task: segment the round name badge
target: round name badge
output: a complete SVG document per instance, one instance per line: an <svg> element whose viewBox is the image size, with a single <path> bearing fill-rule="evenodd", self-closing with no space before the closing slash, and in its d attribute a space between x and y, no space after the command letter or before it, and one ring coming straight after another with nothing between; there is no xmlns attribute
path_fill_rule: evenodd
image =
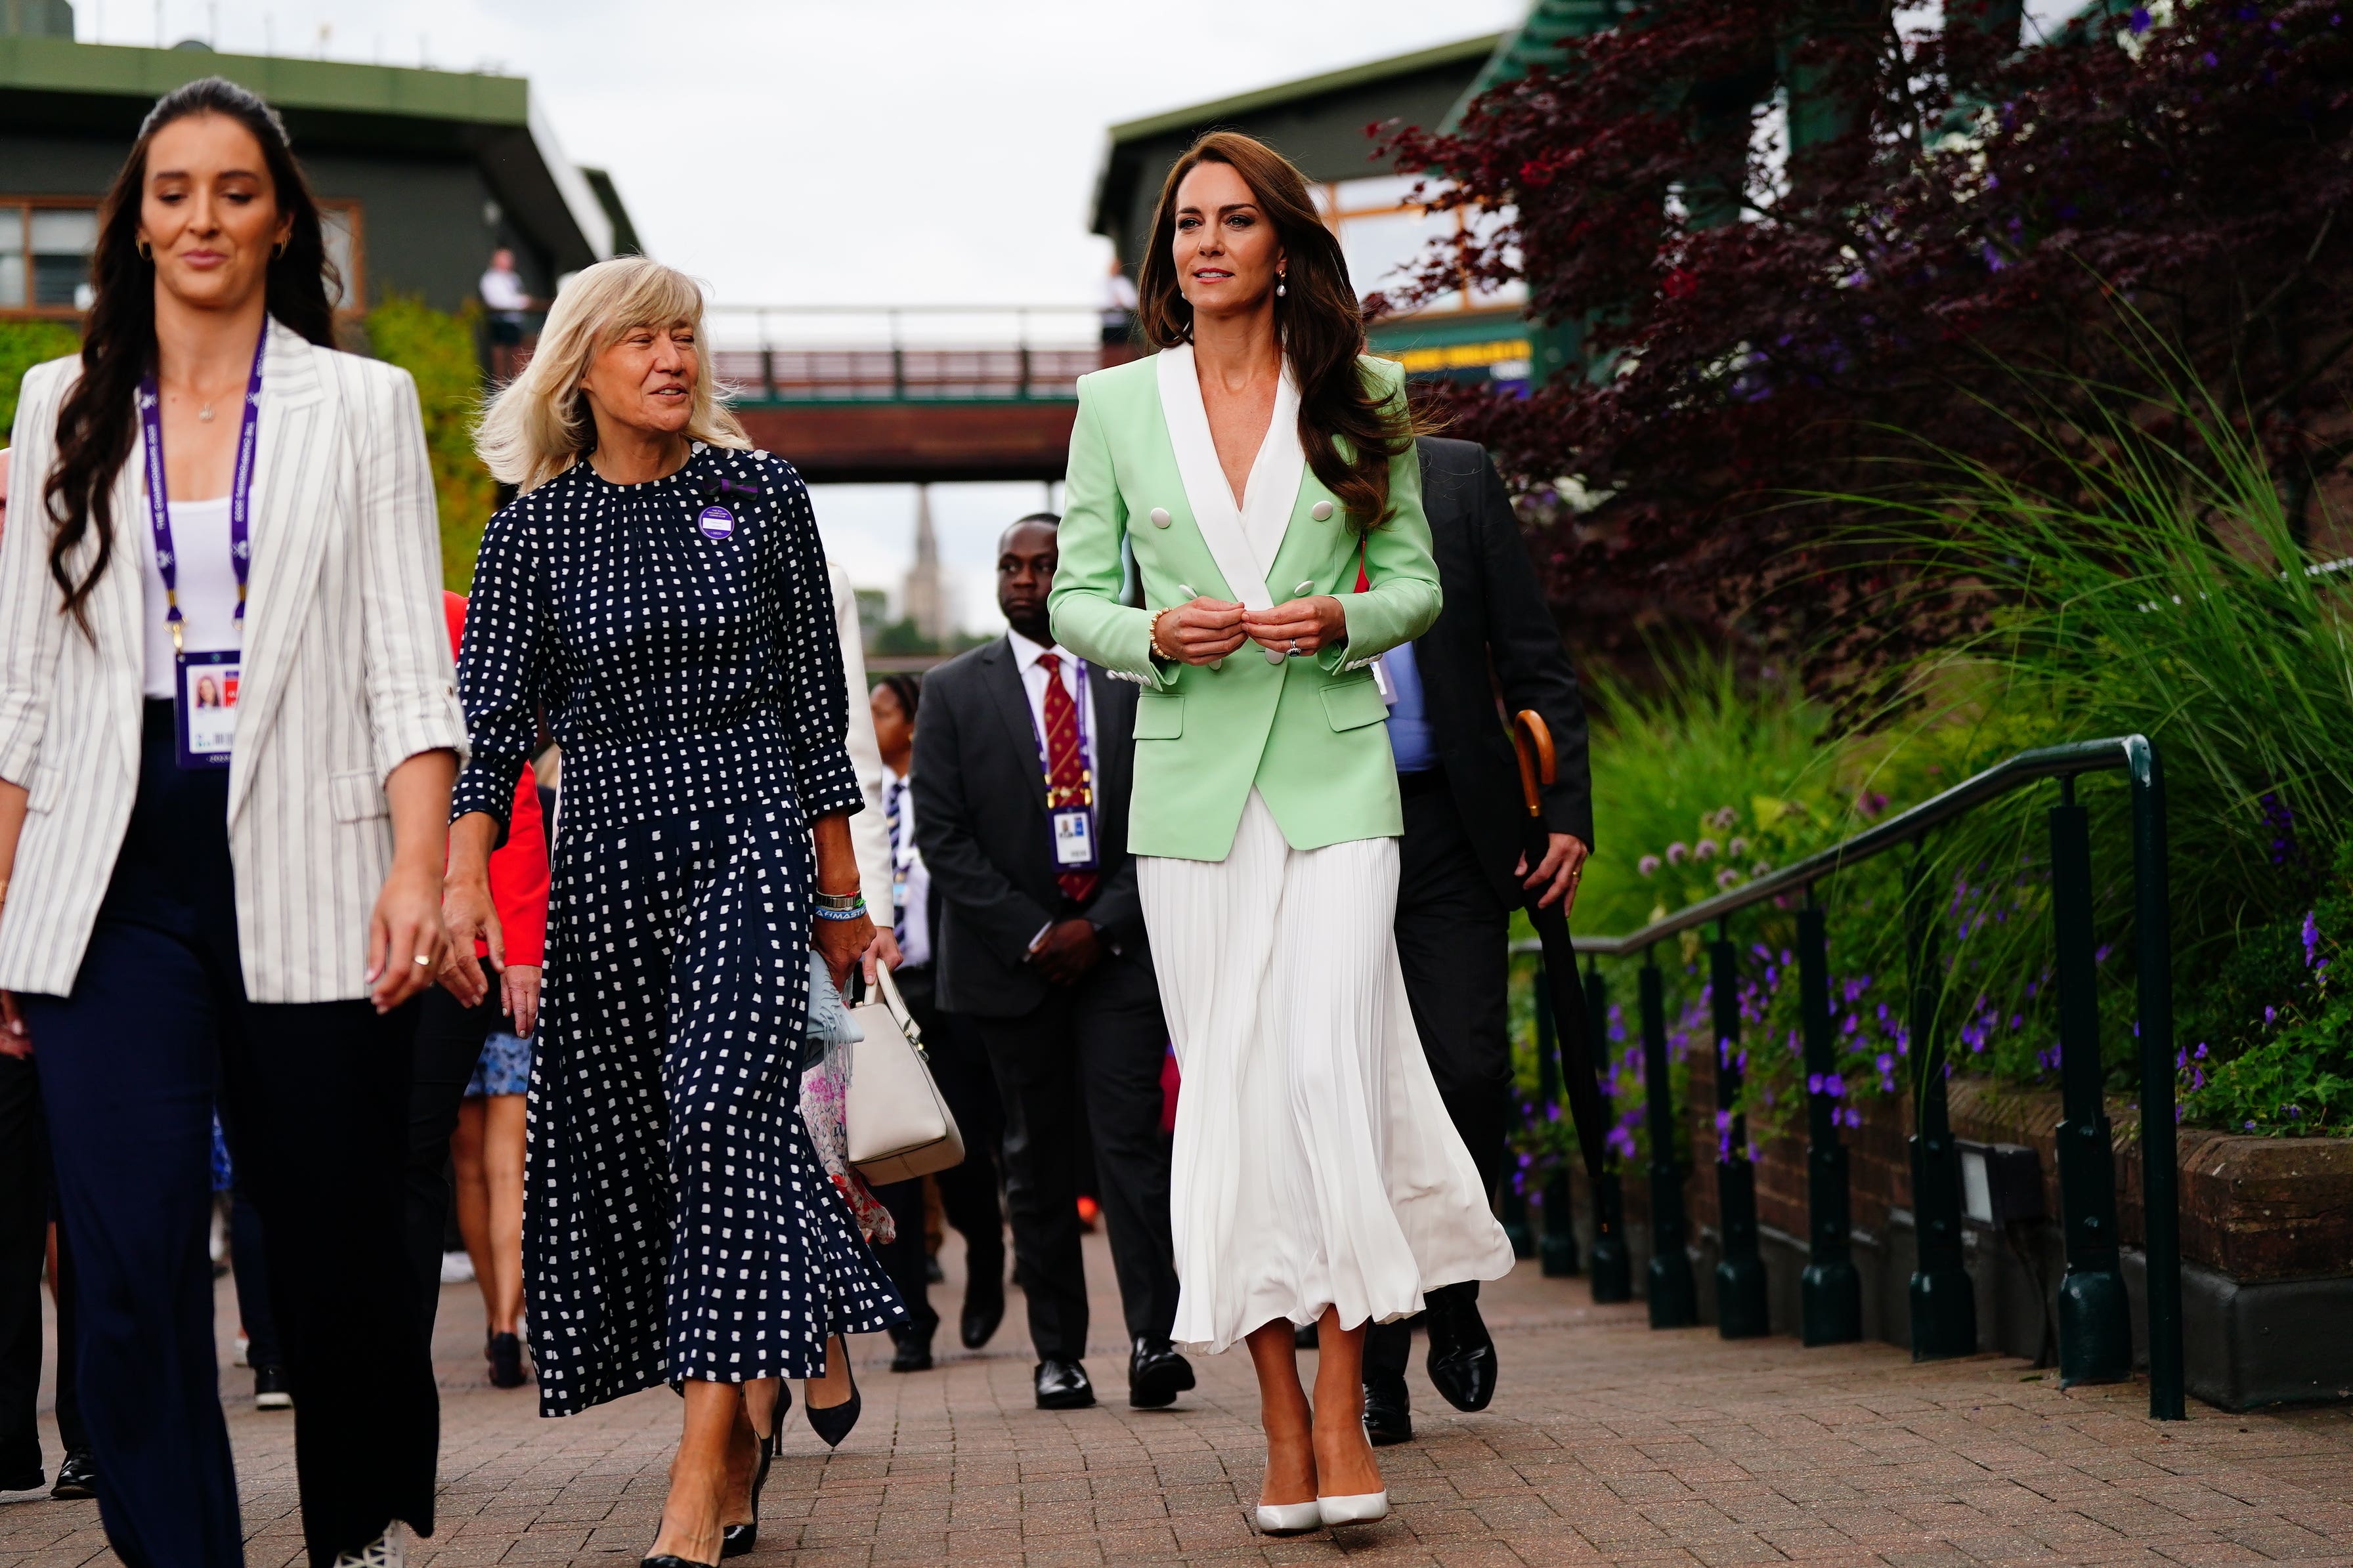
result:
<svg viewBox="0 0 2353 1568"><path fill-rule="evenodd" d="M698 518L698 527L704 537L715 541L726 540L734 531L735 521L732 512L726 508L715 504L702 509Z"/></svg>

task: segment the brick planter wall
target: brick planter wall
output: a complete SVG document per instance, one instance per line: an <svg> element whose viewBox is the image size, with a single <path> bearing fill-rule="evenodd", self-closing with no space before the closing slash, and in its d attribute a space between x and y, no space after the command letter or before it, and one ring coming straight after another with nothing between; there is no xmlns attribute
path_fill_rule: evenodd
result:
<svg viewBox="0 0 2353 1568"><path fill-rule="evenodd" d="M2268 1140L2185 1127L2179 1134L2187 1378L2192 1394L2230 1409L2298 1400L2353 1398L2353 1139ZM1948 1083L1951 1121L1961 1140L2033 1147L2041 1163L2046 1218L2013 1238L1970 1226L1965 1237L1978 1300L1980 1348L2033 1358L2045 1347L2050 1300L2064 1270L2055 1139L2061 1112L2058 1091L2008 1089L1961 1077ZM1841 1131L1850 1152L1853 1253L1863 1277L1865 1334L1908 1344L1907 1280L1915 1263L1909 1173L1910 1097L1901 1093L1855 1100L1863 1125ZM1796 1332L1808 1222L1803 1121L1795 1135L1760 1139L1755 1173L1775 1332ZM1684 1189L1703 1321L1713 1321L1717 1209L1713 1050L1702 1044L1690 1053L1691 1102L1677 1109L1686 1133ZM2137 1114L2123 1101L2111 1101L2120 1223L2137 1342L2146 1327L2141 1301L2143 1220ZM1630 1166L1622 1174L1637 1293L1649 1254L1647 1170ZM1589 1200L1580 1177L1574 1191L1581 1244L1589 1244Z"/></svg>

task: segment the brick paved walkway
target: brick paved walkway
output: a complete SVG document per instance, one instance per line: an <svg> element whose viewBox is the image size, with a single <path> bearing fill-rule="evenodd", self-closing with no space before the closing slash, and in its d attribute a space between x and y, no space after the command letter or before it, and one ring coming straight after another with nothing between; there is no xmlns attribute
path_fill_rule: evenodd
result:
<svg viewBox="0 0 2353 1568"><path fill-rule="evenodd" d="M1503 1358L1504 1389L1492 1412L1462 1417L1441 1406L1415 1372L1420 1442L1382 1455L1397 1512L1383 1525L1277 1542L1254 1536L1241 1505L1256 1499L1260 1457L1248 1363L1240 1352L1202 1366L1202 1387L1173 1412L1134 1413L1120 1403L1060 1415L1031 1409L1018 1307L991 1351L912 1378L888 1375L880 1336L859 1346L867 1415L843 1450L828 1457L797 1415L767 1497L766 1545L745 1564L955 1566L1356 1560L1379 1564L1718 1564L1776 1562L1940 1568L2000 1563L2353 1563L2353 1411L2235 1417L2196 1405L2187 1424L2153 1426L2139 1386L2064 1393L2019 1363L1990 1357L1920 1367L1882 1344L1805 1352L1787 1339L1727 1345L1706 1329L1652 1334L1635 1308L1592 1308L1581 1281L1545 1281L1529 1266L1488 1293ZM479 1310L471 1286L445 1292L440 1366L445 1402L441 1532L411 1555L417 1564L579 1562L629 1568L652 1539L679 1403L659 1390L559 1423L535 1420L530 1393L491 1391L480 1378ZM299 1561L288 1419L253 1411L246 1373L226 1374L255 1568ZM110 1563L91 1504L0 1501L0 1568ZM1114 1310L1099 1297L1096 1378L1124 1391ZM1095 1242L1090 1272L1107 1283L1109 1260ZM934 1293L953 1321L954 1287Z"/></svg>

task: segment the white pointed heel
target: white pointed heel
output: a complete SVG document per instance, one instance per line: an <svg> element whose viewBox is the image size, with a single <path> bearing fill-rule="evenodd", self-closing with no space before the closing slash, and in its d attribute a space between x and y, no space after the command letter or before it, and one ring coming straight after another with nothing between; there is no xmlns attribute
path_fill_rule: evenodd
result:
<svg viewBox="0 0 2353 1568"><path fill-rule="evenodd" d="M1291 1504L1258 1504L1255 1512L1256 1523L1261 1532L1268 1535L1288 1535L1314 1531L1324 1524L1323 1499L1313 1501Z"/></svg>
<svg viewBox="0 0 2353 1568"><path fill-rule="evenodd" d="M1319 1498L1315 1505L1322 1524L1327 1527L1377 1521L1389 1513L1388 1492L1384 1489L1376 1493Z"/></svg>

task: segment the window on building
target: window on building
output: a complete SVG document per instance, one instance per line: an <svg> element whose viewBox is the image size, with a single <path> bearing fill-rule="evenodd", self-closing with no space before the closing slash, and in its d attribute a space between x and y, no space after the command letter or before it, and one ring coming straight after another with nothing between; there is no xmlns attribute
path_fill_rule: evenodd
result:
<svg viewBox="0 0 2353 1568"><path fill-rule="evenodd" d="M88 308L90 258L98 232L95 203L0 197L0 312L66 314Z"/></svg>
<svg viewBox="0 0 2353 1568"><path fill-rule="evenodd" d="M1489 214L1432 213L1410 199L1419 181L1411 177L1386 175L1323 184L1315 187L1316 206L1338 237L1353 283L1361 296L1400 287L1412 274L1431 237L1441 233L1484 229L1496 220ZM1415 313L1489 309L1517 305L1525 300L1525 287L1515 282L1499 289L1454 290L1431 300Z"/></svg>
<svg viewBox="0 0 2353 1568"><path fill-rule="evenodd" d="M90 258L98 235L97 204L85 200L0 196L0 314L68 315L88 310L91 301ZM337 269L343 287L333 302L338 311L364 310L363 226L360 205L354 202L338 201L320 204L326 252Z"/></svg>

